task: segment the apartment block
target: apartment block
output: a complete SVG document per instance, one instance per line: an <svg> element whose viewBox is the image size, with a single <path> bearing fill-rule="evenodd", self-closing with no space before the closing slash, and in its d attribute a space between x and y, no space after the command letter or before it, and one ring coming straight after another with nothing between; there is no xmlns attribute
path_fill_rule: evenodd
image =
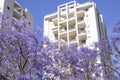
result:
<svg viewBox="0 0 120 80"><path fill-rule="evenodd" d="M29 21L29 26L32 26L33 24L33 18L30 12L26 9L21 6L17 1L13 0L0 0L0 13L1 13L6 16L10 16L10 22L15 22L19 20L25 20Z"/></svg>
<svg viewBox="0 0 120 80"><path fill-rule="evenodd" d="M76 1L72 1L58 6L57 11L48 15L47 14L44 18L44 37L48 37L51 41L58 43L58 48L62 47L63 45L67 45L68 47L72 44L74 43L78 45L79 49L82 46L86 46L90 48L93 48L95 42L99 42L101 39L102 38L106 38L107 40L107 34L105 24L102 16L99 12L97 8L95 3L93 1L89 1L85 3L77 3ZM108 74L112 74L111 69L109 72L103 65L103 75L105 74L111 76ZM104 60L107 62L103 62L111 65L111 62L109 54L108 55L104 55L107 59ZM98 60L100 63L100 58ZM97 80L101 80L103 79L99 79Z"/></svg>
<svg viewBox="0 0 120 80"><path fill-rule="evenodd" d="M58 42L58 47L62 46L63 45L67 45L68 47L73 43L77 44L79 47L82 46L89 46L96 42L100 41L100 40L102 37L107 38L106 28L104 22L102 15L99 12L97 8L95 3L93 2L88 2L80 4L75 1L71 1L71 2L66 3L58 6L57 10L56 12L45 16L44 19L44 36L48 37L50 40L54 42Z"/></svg>

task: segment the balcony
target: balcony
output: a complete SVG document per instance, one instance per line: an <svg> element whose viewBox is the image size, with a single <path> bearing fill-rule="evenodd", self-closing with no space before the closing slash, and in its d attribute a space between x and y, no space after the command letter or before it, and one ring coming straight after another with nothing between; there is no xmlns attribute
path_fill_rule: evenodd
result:
<svg viewBox="0 0 120 80"><path fill-rule="evenodd" d="M60 23L64 23L66 20L66 18L64 18L60 17Z"/></svg>
<svg viewBox="0 0 120 80"><path fill-rule="evenodd" d="M67 38L67 33L65 32L63 33L62 34L61 32L60 37L64 39Z"/></svg>
<svg viewBox="0 0 120 80"><path fill-rule="evenodd" d="M77 44L77 40L76 39L74 40L70 40L70 44Z"/></svg>
<svg viewBox="0 0 120 80"><path fill-rule="evenodd" d="M60 9L60 11L65 12L66 11L66 7L64 7Z"/></svg>
<svg viewBox="0 0 120 80"><path fill-rule="evenodd" d="M18 7L15 7L14 9L14 13L15 12L20 15L23 14L23 9Z"/></svg>
<svg viewBox="0 0 120 80"><path fill-rule="evenodd" d="M65 13L66 11L66 5L62 5L64 6L59 7L60 13Z"/></svg>
<svg viewBox="0 0 120 80"><path fill-rule="evenodd" d="M82 10L77 10L77 17L84 17L84 11Z"/></svg>
<svg viewBox="0 0 120 80"><path fill-rule="evenodd" d="M69 44L77 43L77 41L75 37L76 37L76 36L72 38L70 38L69 42L71 43Z"/></svg>
<svg viewBox="0 0 120 80"><path fill-rule="evenodd" d="M45 15L44 18L44 20L50 20L51 22L52 19L56 19L58 17L58 13L57 12L53 12L53 13Z"/></svg>
<svg viewBox="0 0 120 80"><path fill-rule="evenodd" d="M72 31L70 30L75 30L76 29L75 26L76 25L72 26L69 26L69 30Z"/></svg>
<svg viewBox="0 0 120 80"><path fill-rule="evenodd" d="M77 25L79 29L85 28L85 21L81 19L81 20L78 21Z"/></svg>
<svg viewBox="0 0 120 80"><path fill-rule="evenodd" d="M53 19L52 21L56 27L58 24L58 18Z"/></svg>
<svg viewBox="0 0 120 80"><path fill-rule="evenodd" d="M69 15L68 18L70 20L75 19L74 14L73 15Z"/></svg>
<svg viewBox="0 0 120 80"><path fill-rule="evenodd" d="M79 45L81 46L85 46L86 42L86 40L79 40Z"/></svg>
<svg viewBox="0 0 120 80"><path fill-rule="evenodd" d="M74 17L76 16L74 16L75 12L76 11L71 10L73 11L70 10L68 14L68 18L70 19Z"/></svg>
<svg viewBox="0 0 120 80"><path fill-rule="evenodd" d="M68 22L69 26L74 26L75 24L75 18L74 17L70 19L69 20Z"/></svg>
<svg viewBox="0 0 120 80"><path fill-rule="evenodd" d="M60 28L60 33L62 33L68 31L64 28L62 28L61 30Z"/></svg>
<svg viewBox="0 0 120 80"><path fill-rule="evenodd" d="M85 33L86 33L85 29L79 29L78 32L78 34Z"/></svg>
<svg viewBox="0 0 120 80"><path fill-rule="evenodd" d="M67 42L67 38L61 38L60 41L63 42Z"/></svg>
<svg viewBox="0 0 120 80"><path fill-rule="evenodd" d="M65 11L63 12L61 12L60 17L65 18L66 20L66 16L67 12Z"/></svg>
<svg viewBox="0 0 120 80"><path fill-rule="evenodd" d="M14 9L13 15L16 19L20 19L22 14L20 10L18 10Z"/></svg>
<svg viewBox="0 0 120 80"><path fill-rule="evenodd" d="M62 22L66 20L66 16L67 12L65 11L63 12L61 12L57 15L60 17L59 21Z"/></svg>
<svg viewBox="0 0 120 80"><path fill-rule="evenodd" d="M58 26L54 26L53 25L52 30L54 30L58 29Z"/></svg>
<svg viewBox="0 0 120 80"><path fill-rule="evenodd" d="M74 9L73 9L68 12L69 18L70 16L74 17L75 11Z"/></svg>
<svg viewBox="0 0 120 80"><path fill-rule="evenodd" d="M74 31L70 31L69 34L69 39L70 43L74 43L77 42L76 33L75 29Z"/></svg>
<svg viewBox="0 0 120 80"><path fill-rule="evenodd" d="M61 22L60 21L60 26L67 26L67 22L65 21Z"/></svg>
<svg viewBox="0 0 120 80"><path fill-rule="evenodd" d="M68 21L69 21L69 25L75 24L75 17L70 17Z"/></svg>
<svg viewBox="0 0 120 80"><path fill-rule="evenodd" d="M78 23L84 21L84 18L82 17L78 18L77 17L77 21Z"/></svg>
<svg viewBox="0 0 120 80"><path fill-rule="evenodd" d="M52 31L54 34L58 34L58 28L56 27L55 26L52 30Z"/></svg>
<svg viewBox="0 0 120 80"><path fill-rule="evenodd" d="M86 31L84 30L80 30L82 31L78 31L78 35L80 40L85 40L86 38Z"/></svg>
<svg viewBox="0 0 120 80"><path fill-rule="evenodd" d="M73 31L69 31L69 37L75 37L76 35L76 31L75 30Z"/></svg>
<svg viewBox="0 0 120 80"><path fill-rule="evenodd" d="M87 2L87 3L82 4L84 5L79 5L78 4L77 9L86 9L93 6L93 3L92 3Z"/></svg>

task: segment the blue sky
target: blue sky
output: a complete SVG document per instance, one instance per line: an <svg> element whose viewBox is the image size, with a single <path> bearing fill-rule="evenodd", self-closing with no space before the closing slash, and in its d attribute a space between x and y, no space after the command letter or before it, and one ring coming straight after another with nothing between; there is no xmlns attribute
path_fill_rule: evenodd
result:
<svg viewBox="0 0 120 80"><path fill-rule="evenodd" d="M23 7L28 9L30 11L34 18L34 26L37 26L43 28L43 20L45 15L52 13L57 11L57 6L64 3L71 1L73 0L17 0ZM100 13L103 15L104 19L107 29L108 34L110 35L111 29L115 23L120 17L120 8L119 10L120 6L120 0L94 0L94 1L97 5L97 7ZM89 1L87 0L75 0L79 3L83 3Z"/></svg>

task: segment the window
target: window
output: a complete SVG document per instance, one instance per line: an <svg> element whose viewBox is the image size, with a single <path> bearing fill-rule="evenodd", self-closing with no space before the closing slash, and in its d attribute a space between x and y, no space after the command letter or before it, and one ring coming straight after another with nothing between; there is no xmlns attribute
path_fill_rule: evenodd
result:
<svg viewBox="0 0 120 80"><path fill-rule="evenodd" d="M86 29L85 28L81 28L82 31Z"/></svg>
<svg viewBox="0 0 120 80"><path fill-rule="evenodd" d="M69 8L71 9L75 7L73 6L71 7Z"/></svg>
<svg viewBox="0 0 120 80"><path fill-rule="evenodd" d="M10 10L10 8L11 7L7 6L7 9Z"/></svg>
<svg viewBox="0 0 120 80"><path fill-rule="evenodd" d="M62 9L62 11L65 11L67 9Z"/></svg>
<svg viewBox="0 0 120 80"><path fill-rule="evenodd" d="M81 43L84 43L82 44L86 43L86 40L82 40Z"/></svg>
<svg viewBox="0 0 120 80"><path fill-rule="evenodd" d="M29 26L31 24L29 21Z"/></svg>
<svg viewBox="0 0 120 80"><path fill-rule="evenodd" d="M87 11L88 11L88 7L87 9L84 10Z"/></svg>

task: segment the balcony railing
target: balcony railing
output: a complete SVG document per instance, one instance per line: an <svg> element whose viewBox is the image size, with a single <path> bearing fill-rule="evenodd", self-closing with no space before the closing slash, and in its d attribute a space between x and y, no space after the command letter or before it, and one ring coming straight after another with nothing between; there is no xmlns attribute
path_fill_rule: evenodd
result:
<svg viewBox="0 0 120 80"><path fill-rule="evenodd" d="M57 30L59 28L56 26L51 29L53 30Z"/></svg>
<svg viewBox="0 0 120 80"><path fill-rule="evenodd" d="M52 20L56 26L57 24L58 26L58 18L56 18Z"/></svg>
<svg viewBox="0 0 120 80"><path fill-rule="evenodd" d="M74 39L70 39L69 41L72 42L76 41L76 38L72 38Z"/></svg>
<svg viewBox="0 0 120 80"><path fill-rule="evenodd" d="M70 28L69 26L69 30L74 30L75 28L75 26L71 26Z"/></svg>
<svg viewBox="0 0 120 80"><path fill-rule="evenodd" d="M67 42L67 38L63 38L62 37L61 42Z"/></svg>
<svg viewBox="0 0 120 80"><path fill-rule="evenodd" d="M82 18L78 18L77 21L80 22L84 21L84 19Z"/></svg>
<svg viewBox="0 0 120 80"><path fill-rule="evenodd" d="M86 40L80 40L79 43L81 45L85 45L86 44Z"/></svg>
<svg viewBox="0 0 120 80"><path fill-rule="evenodd" d="M64 29L60 29L61 34L62 32L66 32L68 30Z"/></svg>
<svg viewBox="0 0 120 80"><path fill-rule="evenodd" d="M80 40L85 40L86 38L86 33L80 33L79 35L78 33L79 39Z"/></svg>
<svg viewBox="0 0 120 80"><path fill-rule="evenodd" d="M78 30L78 34L85 33L87 32L84 30Z"/></svg>
<svg viewBox="0 0 120 80"><path fill-rule="evenodd" d="M62 22L66 20L65 18L60 18L60 22Z"/></svg>
<svg viewBox="0 0 120 80"><path fill-rule="evenodd" d="M74 18L74 14L68 17L70 19Z"/></svg>
<svg viewBox="0 0 120 80"><path fill-rule="evenodd" d="M79 9L77 9L77 17L84 17L84 15L85 15L83 10Z"/></svg>
<svg viewBox="0 0 120 80"><path fill-rule="evenodd" d="M57 35L58 33L58 29L59 28L55 27L53 29L52 27L52 32Z"/></svg>
<svg viewBox="0 0 120 80"><path fill-rule="evenodd" d="M79 42L79 46L81 47L85 47L86 45L86 43L83 43Z"/></svg>

